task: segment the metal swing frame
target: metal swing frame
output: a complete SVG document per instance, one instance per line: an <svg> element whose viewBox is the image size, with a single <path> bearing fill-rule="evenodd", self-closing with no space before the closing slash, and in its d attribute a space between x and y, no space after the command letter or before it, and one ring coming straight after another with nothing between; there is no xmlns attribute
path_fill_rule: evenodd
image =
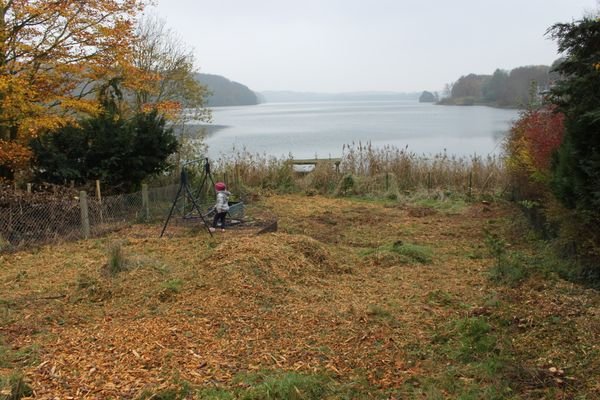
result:
<svg viewBox="0 0 600 400"><path fill-rule="evenodd" d="M210 169L210 164L208 158L203 159L200 159L189 161L183 164L180 176L180 185L167 217L160 235L162 237L168 225L178 201L182 195L184 199L188 199L192 205L192 212L197 211L198 214L210 236L213 236L208 223L198 203L197 198L198 195L202 190L208 178L212 182L214 188L214 181ZM204 162L203 175L202 182L195 196L190 187L188 176L188 172L186 167L192 164L201 163L199 162Z"/></svg>

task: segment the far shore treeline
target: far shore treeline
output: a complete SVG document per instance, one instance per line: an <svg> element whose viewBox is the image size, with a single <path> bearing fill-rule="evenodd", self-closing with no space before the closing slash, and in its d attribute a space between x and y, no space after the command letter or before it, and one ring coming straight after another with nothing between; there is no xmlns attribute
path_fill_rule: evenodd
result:
<svg viewBox="0 0 600 400"><path fill-rule="evenodd" d="M508 70L497 69L490 75L472 73L462 76L455 82L447 84L444 91L444 97L437 104L448 105L485 105L497 107L518 108L524 108L533 98L541 96L549 90L553 83L558 79L558 74L553 69L561 60L557 60L553 66L539 65L523 66Z"/></svg>

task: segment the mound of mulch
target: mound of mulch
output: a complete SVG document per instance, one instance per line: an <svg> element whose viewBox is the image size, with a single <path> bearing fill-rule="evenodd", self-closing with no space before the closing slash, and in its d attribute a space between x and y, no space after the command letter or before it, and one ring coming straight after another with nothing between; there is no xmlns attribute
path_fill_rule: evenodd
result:
<svg viewBox="0 0 600 400"><path fill-rule="evenodd" d="M446 376L448 365L435 363L430 352L438 332L452 320L468 316L471 305L480 305L489 290L486 272L492 260L468 256L482 244L485 214L444 215L414 220L404 208L385 209L381 205L318 197L279 196L269 200L280 222L281 232L257 236L254 230L227 230L210 237L206 232L178 226L169 227L166 237L158 238L162 226L142 224L99 238L0 256L0 289L2 293L0 335L12 350L30 350L35 356L22 368L38 399L68 398L139 398L144 391L153 394L185 382L198 387L232 387L238 374L269 370L327 373L341 383L363 382L376 390L397 389L419 377L423 381ZM559 355L567 366L569 343L558 341L565 351L539 339L548 326L559 336L572 320L579 322L566 338L591 343L593 321L599 315L581 311L592 296L565 285L552 289L514 290L515 305L506 308L505 322L516 316L515 329L522 333L513 345L525 354L531 347L547 361L549 367L568 368L550 363ZM408 268L397 260L387 260L384 268L361 255L365 248L378 248L397 239L432 247L435 257L428 267ZM120 240L127 268L113 276L106 276L107 247ZM573 289L581 298L572 301L559 294ZM492 306L476 313L499 313ZM368 398L368 388L356 395ZM338 234L336 242L326 238ZM553 320L559 314L564 322Z"/></svg>

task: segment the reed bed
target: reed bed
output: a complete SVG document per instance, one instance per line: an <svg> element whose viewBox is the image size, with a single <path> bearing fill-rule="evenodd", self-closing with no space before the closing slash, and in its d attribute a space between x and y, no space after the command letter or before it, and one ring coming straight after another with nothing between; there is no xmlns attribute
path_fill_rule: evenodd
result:
<svg viewBox="0 0 600 400"><path fill-rule="evenodd" d="M433 155L419 154L390 145L379 148L367 143L358 142L343 146L341 161L337 167L333 161L324 159L318 162L310 172L295 170L292 156L278 158L262 154L251 153L245 150L235 151L213 161L213 173L218 180L224 180L237 193L253 193L256 189L269 190L286 193L299 192L342 195L379 196L394 196L409 192L424 191L462 194L472 196L493 195L505 192L509 184L502 157L495 155L482 156L476 155L459 157L442 152Z"/></svg>

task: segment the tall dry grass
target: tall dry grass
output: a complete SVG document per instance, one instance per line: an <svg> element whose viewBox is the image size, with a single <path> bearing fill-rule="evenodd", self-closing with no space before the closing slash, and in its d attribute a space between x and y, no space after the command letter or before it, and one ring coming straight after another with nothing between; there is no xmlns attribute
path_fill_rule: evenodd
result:
<svg viewBox="0 0 600 400"><path fill-rule="evenodd" d="M443 152L431 155L419 154L390 145L379 148L373 146L369 143L353 143L345 146L338 169L332 161L324 160L316 164L315 168L309 172L299 172L294 169L292 156L278 158L262 154L251 153L245 150L237 151L213 161L213 172L216 179L226 181L232 190L238 193L251 193L256 190L263 190L281 192L297 192L301 191L328 194L339 193L341 181L346 185L352 182L352 188L343 192L359 195L386 195L392 197L401 192L421 190L442 191L475 196L496 194L507 189L509 183L501 156L453 156Z"/></svg>

